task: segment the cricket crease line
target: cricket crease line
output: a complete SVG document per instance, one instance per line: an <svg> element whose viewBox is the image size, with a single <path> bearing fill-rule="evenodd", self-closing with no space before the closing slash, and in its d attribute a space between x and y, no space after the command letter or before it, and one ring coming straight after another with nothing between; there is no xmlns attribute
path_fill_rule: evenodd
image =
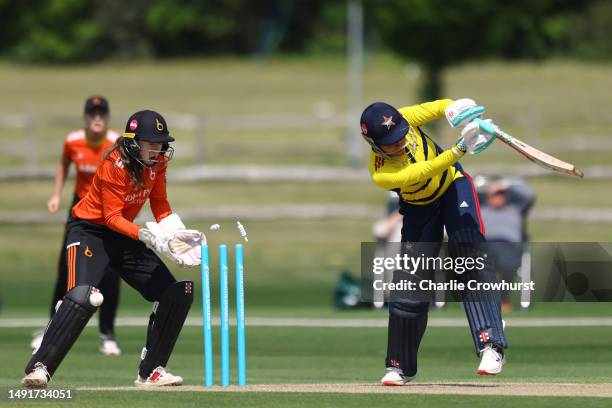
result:
<svg viewBox="0 0 612 408"><path fill-rule="evenodd" d="M463 395L547 396L553 397L595 397L612 398L612 384L539 383L459 382L435 382L430 383L413 383L400 387L384 387L378 384L256 384L243 387L234 386L224 387L216 386L210 387L194 386L165 387L146 389L133 387L78 387L77 391L118 391L163 392L229 392L248 393L252 392L273 393L324 393L369 394L430 394Z"/></svg>
<svg viewBox="0 0 612 408"><path fill-rule="evenodd" d="M258 317L246 318L246 327L301 327L324 328L386 328L389 321L385 318L344 319L322 318L274 318ZM612 318L604 317L577 317L575 318L511 318L505 319L506 327L534 327L605 327L612 326ZM45 326L49 321L44 318L1 318L0 323L0 328L17 328L40 327ZM459 318L429 318L428 327L468 327L465 317ZM116 319L116 326L127 327L142 327L148 325L148 318L144 317L121 317ZM201 315L186 318L185 326L203 326ZM219 318L215 318L212 323L215 327L220 325ZM93 319L89 321L88 326L96 326L98 322ZM230 321L231 326L236 326L236 321L234 317Z"/></svg>

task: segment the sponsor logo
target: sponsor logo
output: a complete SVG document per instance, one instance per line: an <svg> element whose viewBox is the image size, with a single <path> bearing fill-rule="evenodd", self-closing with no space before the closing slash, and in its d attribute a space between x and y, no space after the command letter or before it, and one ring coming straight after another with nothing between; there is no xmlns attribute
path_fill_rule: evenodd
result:
<svg viewBox="0 0 612 408"><path fill-rule="evenodd" d="M375 156L375 164L374 162L375 167L375 171L377 171L384 166L385 159L379 156Z"/></svg>
<svg viewBox="0 0 612 408"><path fill-rule="evenodd" d="M485 344L490 341L491 337L490 330L491 329L480 332L479 337L480 342L484 344Z"/></svg>
<svg viewBox="0 0 612 408"><path fill-rule="evenodd" d="M78 171L84 173L92 173L92 174L96 172L97 168L95 165L85 164L80 164L82 165L78 165Z"/></svg>
<svg viewBox="0 0 612 408"><path fill-rule="evenodd" d="M362 134L367 135L368 131L367 127L365 123L361 123L361 126Z"/></svg>
<svg viewBox="0 0 612 408"><path fill-rule="evenodd" d="M155 370L151 375L148 380L151 382L155 382L157 381L161 374L161 372L159 370Z"/></svg>
<svg viewBox="0 0 612 408"><path fill-rule="evenodd" d="M133 131L137 129L138 125L138 121L135 119L134 119L130 121L129 127L131 131Z"/></svg>
<svg viewBox="0 0 612 408"><path fill-rule="evenodd" d="M126 203L139 204L143 204L147 199L150 193L151 189L143 189L145 190L140 190L137 192L132 193L128 194L124 197L124 202Z"/></svg>
<svg viewBox="0 0 612 408"><path fill-rule="evenodd" d="M468 208L469 206L469 205L466 201L462 201L459 207L462 208Z"/></svg>

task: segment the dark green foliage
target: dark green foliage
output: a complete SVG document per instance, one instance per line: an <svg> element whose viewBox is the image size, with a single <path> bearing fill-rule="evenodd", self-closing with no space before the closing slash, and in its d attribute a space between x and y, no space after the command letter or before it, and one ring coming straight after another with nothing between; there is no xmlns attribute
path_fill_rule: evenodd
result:
<svg viewBox="0 0 612 408"><path fill-rule="evenodd" d="M496 57L515 59L541 59L554 53L565 41L571 30L570 22L594 1L550 0L519 0L508 2L492 0L465 0L457 1L435 0L390 0L385 2L367 1L368 13L373 15L385 46L405 57L420 62L426 72L420 96L424 99L435 99L440 96L441 74L445 67L469 60Z"/></svg>
<svg viewBox="0 0 612 408"><path fill-rule="evenodd" d="M107 58L130 58L233 54L255 54L263 58L275 52L344 53L346 45L346 1L302 0L125 0L90 1L86 0L0 0L0 54L19 61L44 62L98 61ZM612 54L607 33L612 17L612 4L603 0L519 0L508 2L496 0L363 0L366 41L370 48L391 50L405 57L419 62L427 74L423 83L424 95L437 95L440 91L440 79L445 67L462 61L490 57L540 59L553 55L573 55L595 59L607 58Z"/></svg>

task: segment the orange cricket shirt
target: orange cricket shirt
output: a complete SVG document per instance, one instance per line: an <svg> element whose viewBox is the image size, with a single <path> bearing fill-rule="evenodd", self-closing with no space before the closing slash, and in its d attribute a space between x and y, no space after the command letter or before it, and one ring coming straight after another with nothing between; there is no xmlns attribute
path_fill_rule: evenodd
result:
<svg viewBox="0 0 612 408"><path fill-rule="evenodd" d="M145 189L135 186L131 181L118 152L114 150L99 166L93 179L92 186L87 194L72 210L73 216L101 225L137 240L140 227L132 222L148 199L149 199L152 212L158 222L172 213L167 197L166 188L166 168L156 171L148 167L144 167L144 181L146 185Z"/></svg>

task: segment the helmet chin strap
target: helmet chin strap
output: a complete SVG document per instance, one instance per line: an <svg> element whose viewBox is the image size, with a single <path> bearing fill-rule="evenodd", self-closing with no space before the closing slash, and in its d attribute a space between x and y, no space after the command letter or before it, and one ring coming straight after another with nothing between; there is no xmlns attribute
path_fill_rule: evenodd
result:
<svg viewBox="0 0 612 408"><path fill-rule="evenodd" d="M147 152L153 152L157 153L157 157L161 156L165 159L159 160L152 160L144 161L140 156L142 151L143 151L137 141L133 139L127 139L124 143L127 153L135 160L144 167L152 168L156 166L161 164L164 166L173 158L174 149L166 143L161 150L147 150Z"/></svg>
<svg viewBox="0 0 612 408"><path fill-rule="evenodd" d="M373 139L367 136L362 133L362 136L370 145L373 151L381 156L387 160L393 160L398 159L394 156L403 150L407 155L410 155L410 152L408 148L408 144L405 140L403 145L395 151L390 153L383 150L382 147L376 144Z"/></svg>
<svg viewBox="0 0 612 408"><path fill-rule="evenodd" d="M405 154L408 158L410 156L410 152L408 148L408 144L404 142L404 145L393 152L385 152L380 148L379 146L380 151L383 151L384 153L383 157L387 160L392 161L399 161L403 155L398 154L401 152Z"/></svg>

